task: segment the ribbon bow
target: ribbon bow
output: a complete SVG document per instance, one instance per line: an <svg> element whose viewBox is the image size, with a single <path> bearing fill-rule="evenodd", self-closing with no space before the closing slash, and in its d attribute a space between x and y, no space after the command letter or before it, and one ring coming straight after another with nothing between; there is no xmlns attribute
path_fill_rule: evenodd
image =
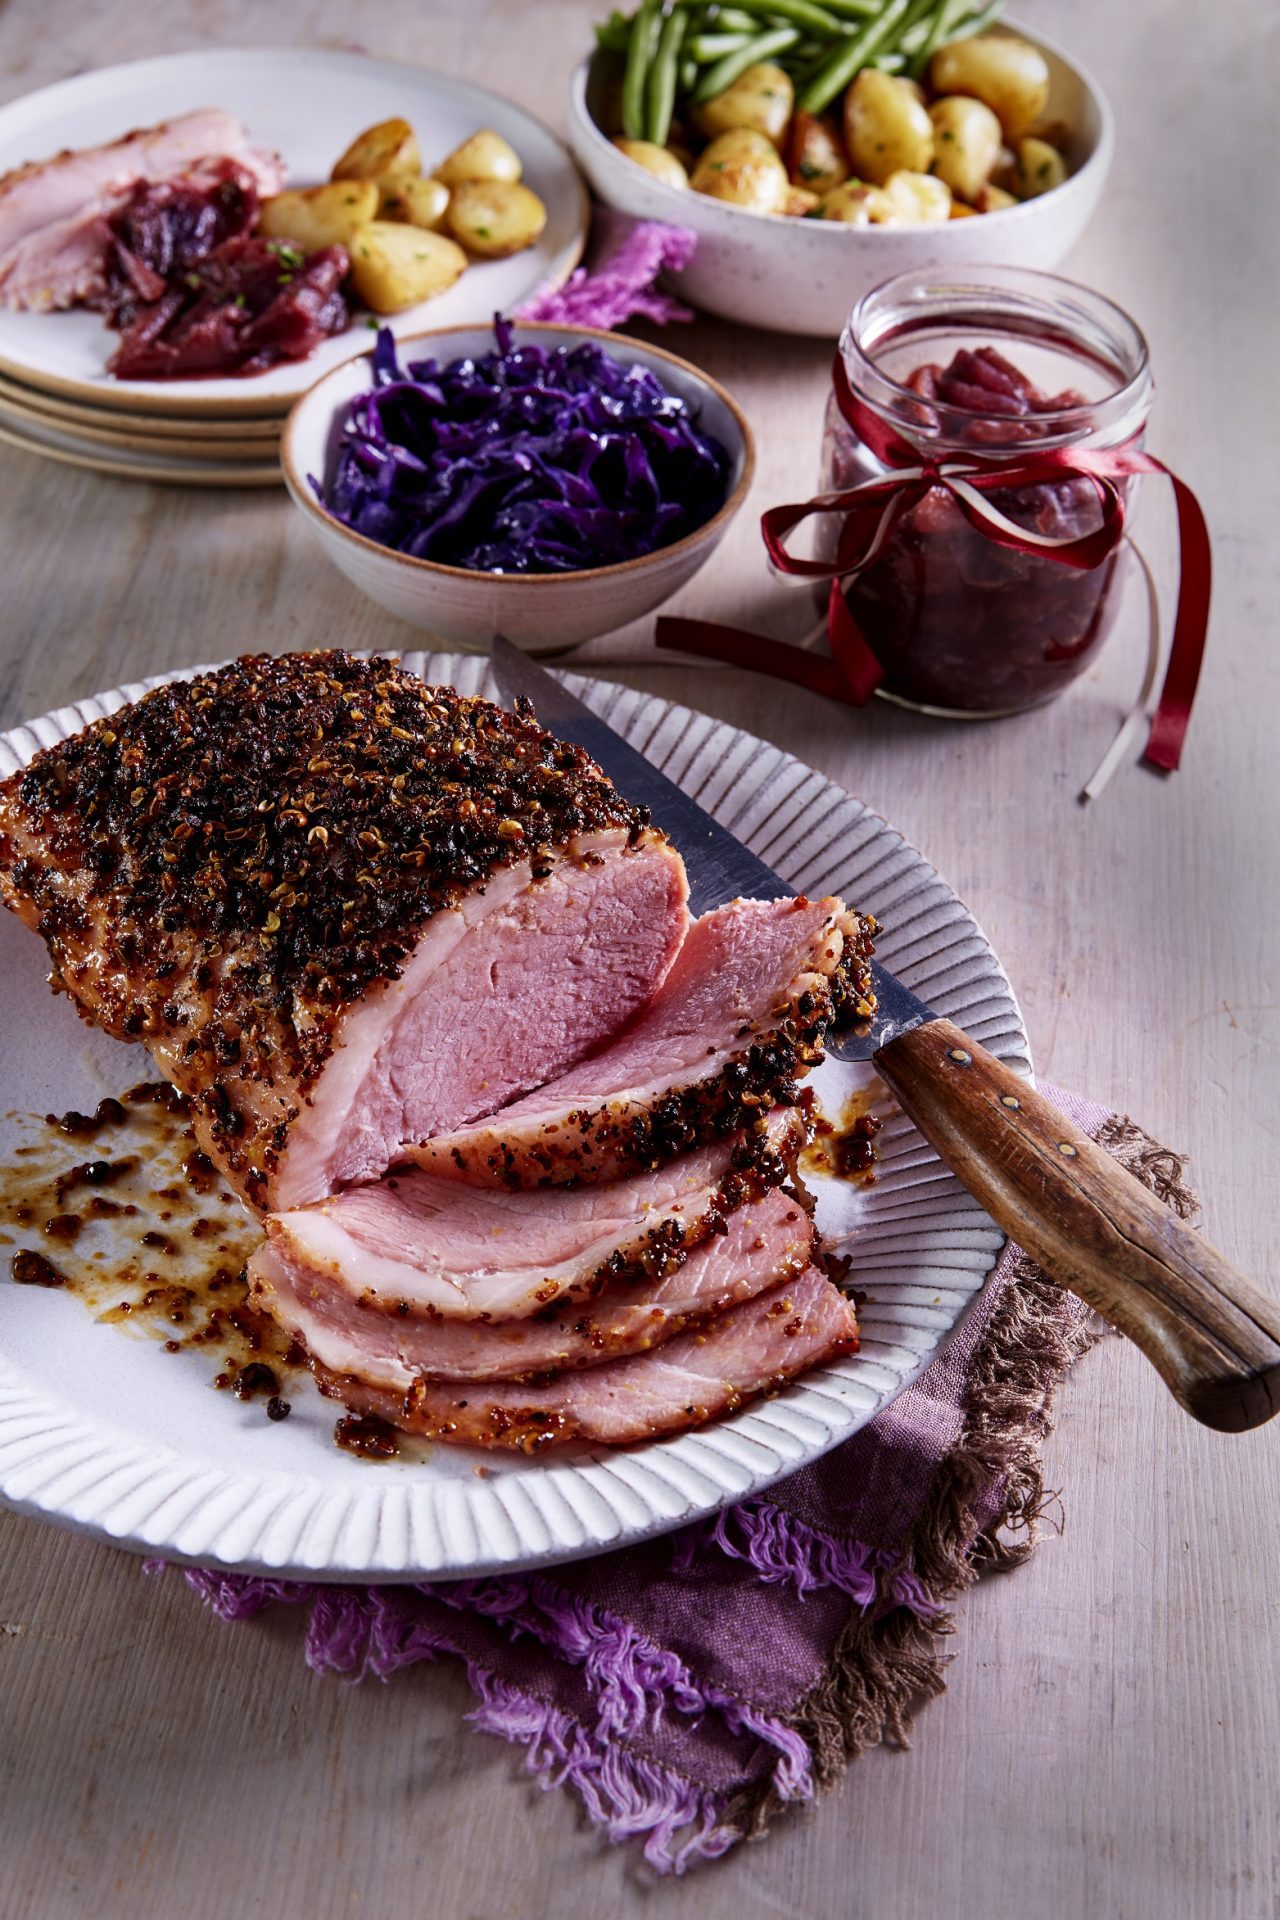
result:
<svg viewBox="0 0 1280 1920"><path fill-rule="evenodd" d="M1148 764L1170 772L1179 764L1204 652L1211 586L1211 551L1205 519L1193 491L1161 462L1130 444L1104 451L1073 447L925 460L854 396L839 354L832 372L838 407L857 436L889 471L884 477L764 512L760 525L772 564L783 574L830 582L827 625L832 654L827 658L767 637L705 622L666 617L657 621L656 644L770 673L852 705L863 706L885 674L857 624L839 584L873 564L901 519L935 487L946 489L969 524L995 544L1084 571L1100 565L1124 537L1125 499L1118 481L1144 473L1163 473L1173 486L1179 531L1180 584L1169 663L1143 758ZM992 491L1073 480L1091 483L1102 507L1100 525L1084 534L1062 538L1035 533L1010 520L985 496ZM804 561L788 552L786 539L805 519L829 513L842 518L832 559Z"/></svg>

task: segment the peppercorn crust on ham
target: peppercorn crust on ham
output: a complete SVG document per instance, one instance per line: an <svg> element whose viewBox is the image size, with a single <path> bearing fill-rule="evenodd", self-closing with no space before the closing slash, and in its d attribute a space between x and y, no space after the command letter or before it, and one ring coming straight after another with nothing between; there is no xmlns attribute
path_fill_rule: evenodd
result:
<svg viewBox="0 0 1280 1920"><path fill-rule="evenodd" d="M424 682L392 663L331 652L248 658L156 691L44 753L0 787L0 894L47 941L54 983L106 1032L145 1044L164 1075L192 1098L197 1138L244 1200L259 1210L298 1205L383 1173L408 1143L475 1120L561 1072L646 1005L675 957L688 921L680 857L579 749L556 740L532 719Z"/></svg>

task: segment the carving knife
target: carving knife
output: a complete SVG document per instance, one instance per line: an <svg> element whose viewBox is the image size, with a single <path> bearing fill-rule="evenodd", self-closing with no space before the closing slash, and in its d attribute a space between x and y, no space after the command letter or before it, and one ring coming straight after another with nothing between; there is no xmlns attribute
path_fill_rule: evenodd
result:
<svg viewBox="0 0 1280 1920"><path fill-rule="evenodd" d="M1151 1360L1183 1407L1204 1424L1225 1432L1260 1426L1280 1410L1280 1304L1259 1290L1053 1106L959 1028L927 1006L877 960L872 962L876 1014L865 1030L828 1036L827 1050L833 1057L870 1062L926 1139L1001 1227L1050 1274L1129 1336ZM796 891L529 656L498 636L491 644L492 670L504 701L527 696L546 729L586 750L630 800L645 808L682 854L689 879L691 911L700 915L736 897L777 899ZM874 914L874 899L849 904Z"/></svg>

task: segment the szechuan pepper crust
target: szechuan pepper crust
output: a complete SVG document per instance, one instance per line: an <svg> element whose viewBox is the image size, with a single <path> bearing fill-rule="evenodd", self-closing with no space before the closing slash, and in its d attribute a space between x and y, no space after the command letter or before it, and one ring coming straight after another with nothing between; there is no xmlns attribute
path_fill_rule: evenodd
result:
<svg viewBox="0 0 1280 1920"><path fill-rule="evenodd" d="M197 1130L248 1199L261 1207L292 1122L330 1052L343 1011L376 984L398 977L428 920L500 869L529 857L535 878L545 877L576 835L623 827L637 844L651 830L646 812L627 803L585 753L542 730L526 703L516 715L447 687L430 687L395 663L335 651L247 657L189 681L169 684L45 752L0 786L0 896L45 938L53 960L52 982L113 1036L150 1044L165 1070L194 1101Z"/></svg>

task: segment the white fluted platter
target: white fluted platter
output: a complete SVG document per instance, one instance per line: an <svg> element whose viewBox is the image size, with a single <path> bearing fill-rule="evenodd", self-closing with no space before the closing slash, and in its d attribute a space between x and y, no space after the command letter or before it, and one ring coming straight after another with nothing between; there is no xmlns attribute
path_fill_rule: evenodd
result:
<svg viewBox="0 0 1280 1920"><path fill-rule="evenodd" d="M900 1114L887 1115L873 1185L821 1180L818 1223L853 1261L851 1280L861 1295L862 1350L695 1432L618 1451L596 1448L530 1458L436 1446L390 1462L359 1461L333 1445L336 1408L306 1382L289 1388L292 1416L273 1425L258 1404L211 1390L211 1354L196 1348L167 1353L160 1342L103 1323L75 1296L9 1281L13 1246L51 1250L35 1228L10 1231L0 1278L0 1500L20 1511L146 1554L228 1569L332 1581L433 1579L547 1564L593 1555L695 1521L772 1484L863 1428L937 1356L987 1283L1003 1245L1000 1232ZM916 991L1024 1075L1031 1071L1025 1032L1011 985L973 917L920 854L844 789L763 741L684 707L619 687L568 676L575 691L794 885L814 896L836 891L883 922L879 954ZM0 1166L11 1167L38 1114L92 1106L144 1076L145 1057L83 1026L66 1000L48 993L44 946L11 916L0 912L0 1079L8 1112L0 1120ZM91 698L0 735L0 779L49 746L160 683L155 679ZM491 695L485 660L472 656L410 653L404 663L427 678ZM822 1109L834 1118L862 1070L828 1062L814 1079Z"/></svg>

